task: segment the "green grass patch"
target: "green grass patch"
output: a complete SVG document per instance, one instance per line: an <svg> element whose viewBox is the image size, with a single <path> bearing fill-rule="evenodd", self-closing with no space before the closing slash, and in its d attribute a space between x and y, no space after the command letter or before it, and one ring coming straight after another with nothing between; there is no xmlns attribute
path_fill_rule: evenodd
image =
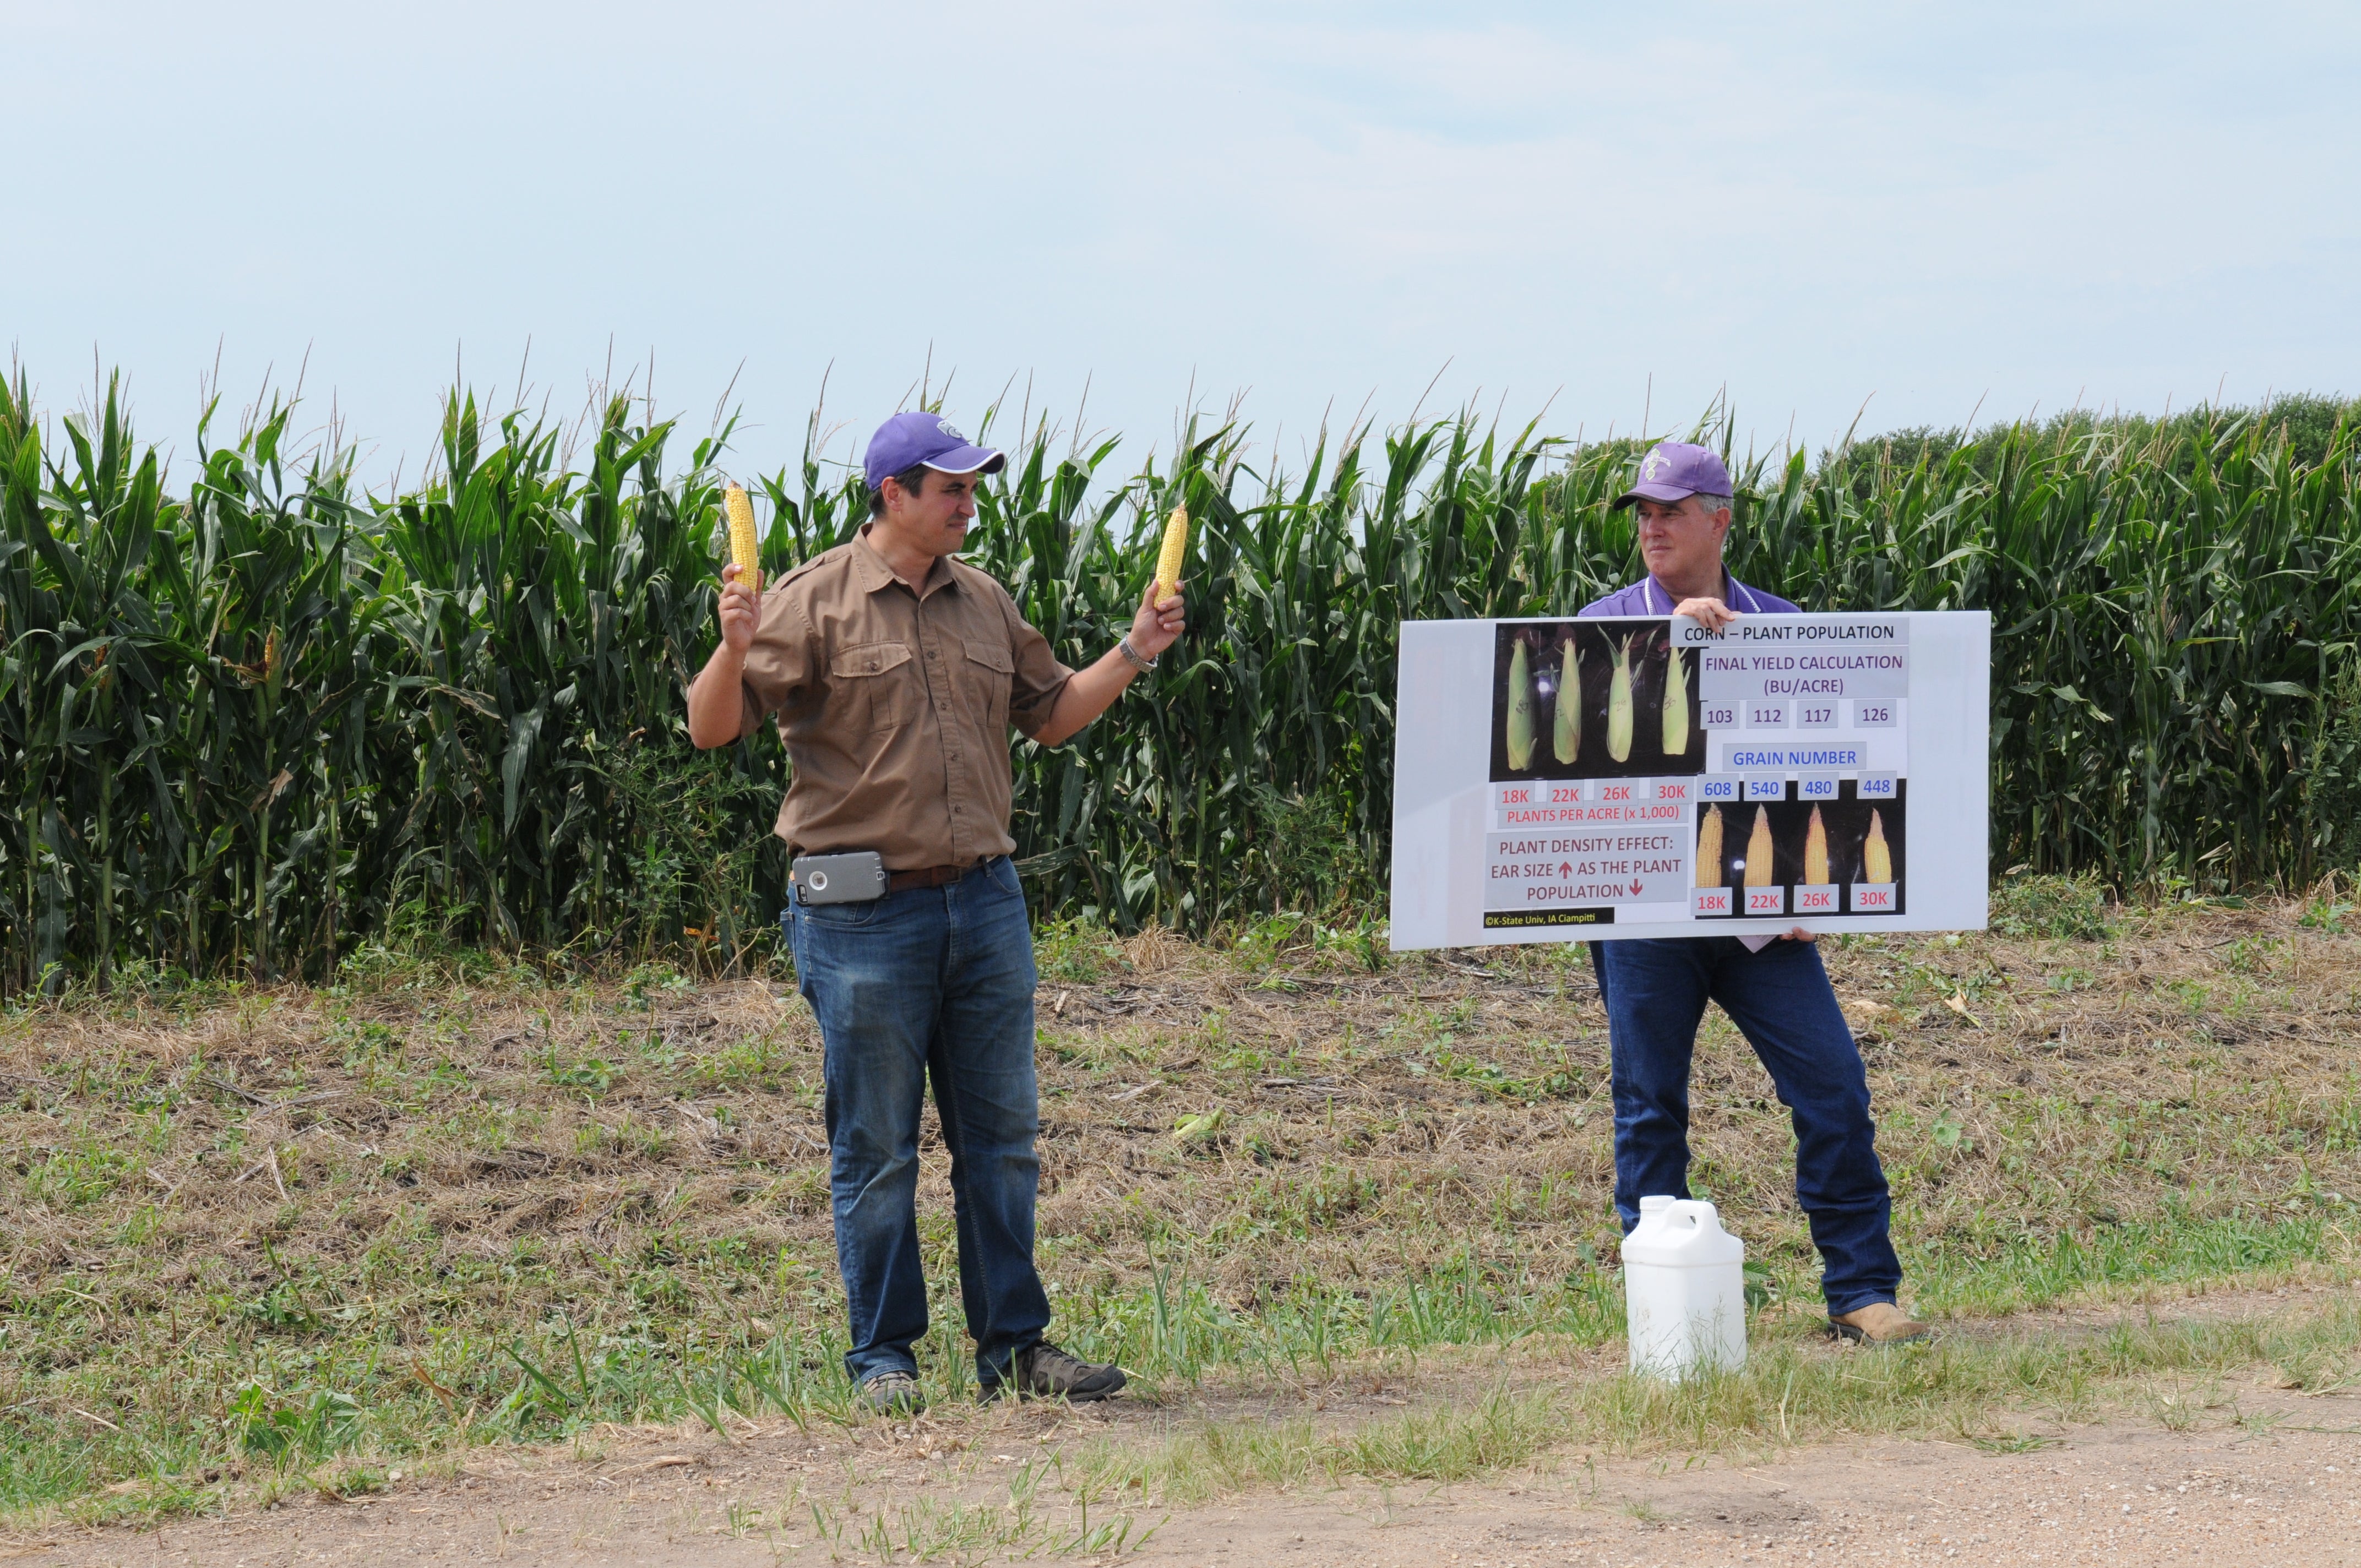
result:
<svg viewBox="0 0 2361 1568"><path fill-rule="evenodd" d="M323 991L148 986L0 1017L0 1511L142 1514L302 1486L352 1487L469 1446L563 1441L607 1422L853 1421L830 1224L818 1034L783 971L707 984L653 962L610 982L379 952ZM1505 1360L1612 1345L1622 1334L1603 1021L1578 949L1390 957L1379 968L1317 922L1280 916L1205 948L1076 923L1041 937L1042 1259L1062 1343L1127 1366L1148 1397L1272 1395L1362 1376L1428 1379L1496 1351ZM1826 945L1837 988L1857 1007L1912 1305L1955 1326L2061 1304L2151 1301L2226 1284L2350 1277L2361 1176L2361 1082L2336 1042L2356 1026L2361 962L2307 903L2114 910L2099 940L2026 894L2026 936L1855 939ZM1793 1201L1793 1133L1744 1042L1715 1014L1701 1033L1692 1091L1692 1183L1746 1242L1763 1355L1806 1343L1819 1314L1817 1260ZM942 1149L923 1140L920 1233L934 1302L920 1373L942 1409L972 1394ZM1305 1450L1294 1474L1441 1475L1459 1444L1505 1464L1532 1413L1510 1387L1488 1437L1405 1426L1378 1451ZM840 1518L846 1537L968 1528L887 1511ZM1211 1466L1255 1474L1265 1433ZM2334 1383L2345 1371L2330 1344L2300 1375ZM1997 1418L1977 1441L2015 1441Z"/></svg>

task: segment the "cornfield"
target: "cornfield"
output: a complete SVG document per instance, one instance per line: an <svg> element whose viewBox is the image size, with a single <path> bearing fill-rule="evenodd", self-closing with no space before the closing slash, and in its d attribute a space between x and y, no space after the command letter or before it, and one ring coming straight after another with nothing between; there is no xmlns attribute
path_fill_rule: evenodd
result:
<svg viewBox="0 0 2361 1568"><path fill-rule="evenodd" d="M768 938L785 870L768 828L787 763L774 735L705 755L686 744L681 691L712 642L727 427L665 470L677 433L616 397L584 431L578 465L561 427L448 397L434 472L404 493L370 494L345 452L290 453L291 405L267 407L223 442L201 428L195 477L174 497L111 385L87 413L44 422L21 371L0 413L0 992L154 970L322 975L361 943L427 939L586 958L687 951L725 963ZM2160 424L2079 420L1741 462L1732 569L1812 609L1985 608L1995 615L1992 844L1996 861L2161 892L2302 882L2353 860L2361 754L2355 446L2344 409L2311 399L2300 435L2277 411L2205 411ZM1166 514L1183 505L1196 523L1187 637L1143 688L1065 747L1015 746L1022 869L1042 910L1204 930L1275 909L1369 910L1387 877L1396 625L1407 618L1562 615L1639 575L1630 518L1609 510L1642 444L1576 444L1459 416L1326 439L1289 468L1263 460L1239 428L1200 429L1118 483L1113 441L1071 447L1040 418L1004 438L1012 464L983 498L971 560L1002 579L1070 664L1104 652L1139 603ZM830 475L808 440L798 462L759 479L766 577L848 537L866 513L857 478ZM1729 447L1726 420L1691 433Z"/></svg>

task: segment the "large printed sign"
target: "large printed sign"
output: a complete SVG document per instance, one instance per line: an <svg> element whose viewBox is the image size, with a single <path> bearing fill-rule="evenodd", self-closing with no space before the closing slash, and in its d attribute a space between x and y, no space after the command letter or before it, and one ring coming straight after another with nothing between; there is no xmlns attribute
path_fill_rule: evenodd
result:
<svg viewBox="0 0 2361 1568"><path fill-rule="evenodd" d="M1985 924L1989 617L1981 611L1858 615L1747 615L1716 634L1683 618L1411 622L1401 627L1391 927L1396 948L1527 941L1818 931L1974 928Z"/></svg>

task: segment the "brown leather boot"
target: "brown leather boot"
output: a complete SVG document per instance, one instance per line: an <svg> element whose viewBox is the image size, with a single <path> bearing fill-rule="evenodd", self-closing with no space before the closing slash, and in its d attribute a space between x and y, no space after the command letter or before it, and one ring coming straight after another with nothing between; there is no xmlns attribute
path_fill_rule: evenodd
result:
<svg viewBox="0 0 2361 1568"><path fill-rule="evenodd" d="M1915 1321L1891 1302L1873 1302L1847 1314L1830 1316L1830 1330L1837 1336L1854 1343L1880 1345L1921 1342L1929 1338L1932 1332L1928 1325Z"/></svg>
<svg viewBox="0 0 2361 1568"><path fill-rule="evenodd" d="M1087 1363L1044 1340L1015 1354L1009 1376L982 1395L987 1403L1012 1390L1020 1398L1062 1398L1077 1404L1111 1398L1126 1385L1126 1375L1116 1365Z"/></svg>

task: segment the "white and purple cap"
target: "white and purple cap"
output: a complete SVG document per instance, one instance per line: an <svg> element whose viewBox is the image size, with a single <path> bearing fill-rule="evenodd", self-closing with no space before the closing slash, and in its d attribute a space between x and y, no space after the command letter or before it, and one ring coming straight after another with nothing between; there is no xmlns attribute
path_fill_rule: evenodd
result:
<svg viewBox="0 0 2361 1568"><path fill-rule="evenodd" d="M998 473L1005 465L1003 452L972 444L950 422L932 412L912 411L894 415L878 427L867 447L863 471L870 492L880 491L885 478L918 465L950 474Z"/></svg>
<svg viewBox="0 0 2361 1568"><path fill-rule="evenodd" d="M1612 506L1618 510L1642 498L1668 503L1677 502L1697 493L1728 499L1733 492L1728 471L1719 457L1708 447L1688 443L1663 442L1654 446L1642 461L1639 481L1617 499Z"/></svg>

